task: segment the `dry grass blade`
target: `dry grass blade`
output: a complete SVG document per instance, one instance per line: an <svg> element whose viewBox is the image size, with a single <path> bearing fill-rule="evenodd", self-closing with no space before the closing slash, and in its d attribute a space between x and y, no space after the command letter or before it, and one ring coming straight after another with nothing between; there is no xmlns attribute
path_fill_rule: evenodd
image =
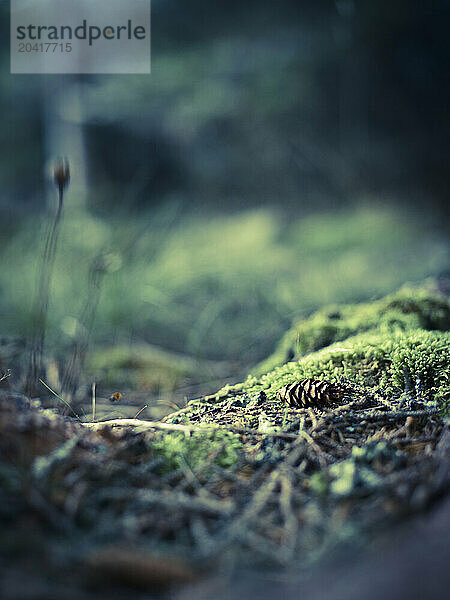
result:
<svg viewBox="0 0 450 600"><path fill-rule="evenodd" d="M11 376L12 374L11 370L9 368L7 371L3 372L0 376L0 382L5 380Z"/></svg>

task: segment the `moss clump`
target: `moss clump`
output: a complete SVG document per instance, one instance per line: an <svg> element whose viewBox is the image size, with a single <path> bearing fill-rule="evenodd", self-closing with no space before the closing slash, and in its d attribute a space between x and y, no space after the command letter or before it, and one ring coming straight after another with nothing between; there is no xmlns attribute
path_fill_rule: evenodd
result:
<svg viewBox="0 0 450 600"><path fill-rule="evenodd" d="M406 331L383 331L379 329L353 336L305 356L298 362L291 362L276 368L259 377L250 375L245 382L234 387L234 391L240 391L252 397L263 390L269 399L275 400L277 389L293 381L308 378L317 378L337 382L343 377L370 390L382 390L383 394L397 398L406 392L425 400L436 401L445 409L450 401L450 366L448 358L450 347L450 333L420 330Z"/></svg>
<svg viewBox="0 0 450 600"><path fill-rule="evenodd" d="M399 291L380 300L369 303L340 305L332 305L318 311L309 318L298 320L283 337L273 355L255 369L255 374L262 374L286 362L320 349L359 333L376 330L381 334L393 335L399 332L408 332L420 329L444 331L450 329L450 300L425 289L404 288Z"/></svg>
<svg viewBox="0 0 450 600"><path fill-rule="evenodd" d="M133 345L120 344L109 347L97 349L91 355L88 360L89 370L92 374L101 375L102 382L106 385L113 386L131 386L151 391L170 391L179 386L191 381L199 379L199 363L193 359L168 352L154 346L143 344Z"/></svg>
<svg viewBox="0 0 450 600"><path fill-rule="evenodd" d="M183 433L175 432L164 433L159 440L152 442L152 449L154 456L164 458L164 463L160 471L169 472L180 469L184 470L187 466L194 471L212 459L213 463L225 468L230 467L237 461L239 452L242 448L242 443L237 435L228 431L205 429L205 431L197 431L188 436Z"/></svg>

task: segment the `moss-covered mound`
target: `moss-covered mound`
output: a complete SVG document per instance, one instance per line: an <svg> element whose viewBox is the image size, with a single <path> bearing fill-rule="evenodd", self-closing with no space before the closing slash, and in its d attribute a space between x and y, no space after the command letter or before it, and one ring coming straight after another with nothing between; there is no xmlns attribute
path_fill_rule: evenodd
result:
<svg viewBox="0 0 450 600"><path fill-rule="evenodd" d="M424 400L442 402L448 400L450 391L450 369L449 365L450 333L416 329L403 332L389 332L377 329L372 331L351 336L341 342L337 342L321 350L308 354L299 361L290 362L278 367L259 377L251 376L237 388L250 395L264 390L269 398L273 398L279 388L294 381L309 378L324 379L337 383L343 377L368 389L380 391L387 397L398 398L403 394L411 394Z"/></svg>
<svg viewBox="0 0 450 600"><path fill-rule="evenodd" d="M260 375L288 362L347 338L356 334L368 331L376 331L381 339L383 333L387 337L400 332L413 332L418 330L445 331L450 330L450 304L449 300L427 289L417 289L406 287L393 294L374 302L355 304L332 305L318 311L308 318L299 319L285 334L272 355L255 369L254 373Z"/></svg>
<svg viewBox="0 0 450 600"><path fill-rule="evenodd" d="M447 413L450 401L450 334L447 330L450 323L450 304L447 299L425 289L405 289L380 300L365 304L337 306L316 313L309 319L302 320L288 332L275 353L265 364L275 365L263 372L251 374L243 383L225 387L207 401L203 398L191 401L185 409L168 418L173 423L192 422L209 423L218 422L248 427L260 427L261 411L265 419L270 412L273 427L289 424L291 415L294 420L298 411L285 408L276 398L277 391L283 386L303 379L312 378L338 383L345 382L362 393L380 397L394 406L403 406L404 402L418 402L423 406L437 406L443 415ZM303 331L303 346L308 352L298 360L286 362L282 359L297 330ZM263 391L267 402L256 413L253 409L255 401ZM270 427L266 421L264 427Z"/></svg>

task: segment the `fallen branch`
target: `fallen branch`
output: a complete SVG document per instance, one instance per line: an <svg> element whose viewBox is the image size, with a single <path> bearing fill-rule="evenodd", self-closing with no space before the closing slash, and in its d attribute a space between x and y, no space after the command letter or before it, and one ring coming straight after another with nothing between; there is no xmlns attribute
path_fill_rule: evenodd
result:
<svg viewBox="0 0 450 600"><path fill-rule="evenodd" d="M200 425L191 425L171 424L160 421L150 421L135 419L124 419L115 419L97 422L84 422L83 425L94 430L99 430L106 426L115 427L136 427L144 430L157 429L183 432L187 434L194 432L203 432L217 430L229 431L235 433L273 437L290 440L296 440L299 434L294 434L283 432L265 432L255 429L230 426L231 427L211 424Z"/></svg>

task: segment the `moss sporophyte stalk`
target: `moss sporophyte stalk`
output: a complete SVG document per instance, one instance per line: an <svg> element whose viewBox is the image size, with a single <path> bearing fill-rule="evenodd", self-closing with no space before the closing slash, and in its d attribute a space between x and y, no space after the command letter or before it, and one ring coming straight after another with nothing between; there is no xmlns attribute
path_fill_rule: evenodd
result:
<svg viewBox="0 0 450 600"><path fill-rule="evenodd" d="M46 239L38 277L34 311L35 325L31 343L31 352L26 387L29 394L33 395L41 373L46 330L50 291L57 248L64 201L64 194L70 182L70 169L68 159L59 157L55 162L52 169L53 182L57 190L58 198L58 205L54 219L49 228Z"/></svg>

